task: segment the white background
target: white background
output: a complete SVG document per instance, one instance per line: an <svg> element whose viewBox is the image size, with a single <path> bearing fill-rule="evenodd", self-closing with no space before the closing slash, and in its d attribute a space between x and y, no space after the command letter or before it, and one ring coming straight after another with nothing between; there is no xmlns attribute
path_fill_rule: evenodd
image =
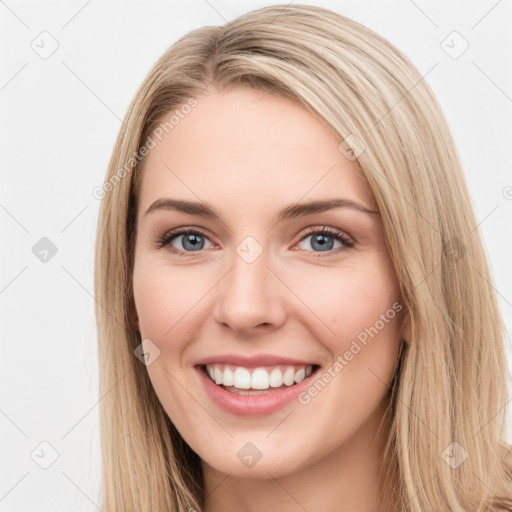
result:
<svg viewBox="0 0 512 512"><path fill-rule="evenodd" d="M213 0L124 2L99 0L75 2L24 2L9 0L0 2L1 30L0 102L2 107L0 217L2 227L0 286L1 318L1 457L0 506L2 511L96 511L99 484L98 375L93 289L94 240L99 204L91 191L102 183L117 133L132 96L158 57L180 36L202 25L219 25L243 13L274 2ZM511 0L468 2L399 1L308 2L331 9L359 21L389 39L411 59L426 78L443 107L460 152L495 279L495 285L509 334L512 330L512 188L512 4ZM440 43L455 30L469 43L469 48L457 59L450 58ZM32 248L42 237L48 237L59 251L44 264L32 253ZM43 60L30 45L51 48L51 37L59 44L55 53ZM51 447L39 443L48 442L60 455L48 469L42 469L33 459L50 462ZM512 440L512 413L509 407L508 438ZM508 340L509 363L512 359L512 351Z"/></svg>

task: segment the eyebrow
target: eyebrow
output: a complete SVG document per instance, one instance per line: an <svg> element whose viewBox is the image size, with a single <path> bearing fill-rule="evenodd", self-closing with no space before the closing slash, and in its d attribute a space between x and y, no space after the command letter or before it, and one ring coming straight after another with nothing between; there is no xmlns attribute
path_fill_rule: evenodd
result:
<svg viewBox="0 0 512 512"><path fill-rule="evenodd" d="M296 218L326 211L337 208L350 208L369 215L379 214L379 210L371 210L358 203L348 199L334 198L336 199L319 200L289 205L279 212L277 218L277 222L291 218ZM161 198L151 204L144 215L145 216L154 211L159 210L172 210L211 219L221 220L220 214L212 207L204 203L168 198Z"/></svg>

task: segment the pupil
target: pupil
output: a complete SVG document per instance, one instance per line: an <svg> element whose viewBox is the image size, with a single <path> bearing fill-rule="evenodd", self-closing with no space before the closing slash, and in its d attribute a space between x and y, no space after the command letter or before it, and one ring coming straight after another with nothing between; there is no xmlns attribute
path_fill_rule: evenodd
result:
<svg viewBox="0 0 512 512"><path fill-rule="evenodd" d="M201 241L202 235L189 234L184 237L184 241L183 243L185 248L188 249L196 250L201 249L200 244L201 246L202 239Z"/></svg>
<svg viewBox="0 0 512 512"><path fill-rule="evenodd" d="M324 251L332 249L332 245L333 239L329 236L327 236L322 234L318 234L314 237L312 246L315 248L315 243L319 244L316 248L320 250L320 251Z"/></svg>

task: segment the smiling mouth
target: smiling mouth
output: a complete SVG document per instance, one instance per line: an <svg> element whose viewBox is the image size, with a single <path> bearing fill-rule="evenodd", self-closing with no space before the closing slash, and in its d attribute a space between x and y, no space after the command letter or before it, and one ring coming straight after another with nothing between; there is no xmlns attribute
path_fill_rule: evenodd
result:
<svg viewBox="0 0 512 512"><path fill-rule="evenodd" d="M200 365L200 368L213 383L225 390L235 394L244 395L259 395L271 393L292 387L305 379L317 371L320 367L316 364L310 365L285 365L265 366L254 368L249 368L227 364L214 364Z"/></svg>

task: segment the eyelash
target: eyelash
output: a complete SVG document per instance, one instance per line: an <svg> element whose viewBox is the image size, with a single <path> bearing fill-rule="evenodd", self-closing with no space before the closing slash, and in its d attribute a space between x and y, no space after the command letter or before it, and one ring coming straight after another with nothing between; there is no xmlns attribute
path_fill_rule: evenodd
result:
<svg viewBox="0 0 512 512"><path fill-rule="evenodd" d="M302 236L299 241L300 242L308 236L318 234L325 234L342 243L343 247L327 251L325 256L318 251L307 250L308 253L312 253L313 257L322 257L329 256L338 252L341 250L353 247L354 243L342 232L333 228L326 226L320 228L316 227L308 229ZM155 241L155 246L160 249L168 245L169 252L185 257L193 258L199 256L190 251L184 251L176 249L169 245L173 240L181 235L192 234L199 234L209 239L209 237L198 228L186 227L188 228L180 228L165 233ZM196 251L199 253L203 251Z"/></svg>

